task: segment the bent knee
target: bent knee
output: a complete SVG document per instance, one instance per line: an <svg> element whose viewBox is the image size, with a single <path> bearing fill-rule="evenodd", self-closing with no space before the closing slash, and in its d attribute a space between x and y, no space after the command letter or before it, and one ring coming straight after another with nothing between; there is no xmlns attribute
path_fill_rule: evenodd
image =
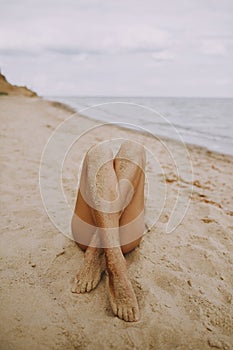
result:
<svg viewBox="0 0 233 350"><path fill-rule="evenodd" d="M146 161L146 156L145 149L143 145L137 142L131 140L127 140L122 143L122 144L119 152L117 156L119 158L126 158L139 166L144 169Z"/></svg>
<svg viewBox="0 0 233 350"><path fill-rule="evenodd" d="M86 155L85 160L87 163L95 161L97 159L109 160L113 159L113 153L107 142L103 142L93 146L87 151Z"/></svg>

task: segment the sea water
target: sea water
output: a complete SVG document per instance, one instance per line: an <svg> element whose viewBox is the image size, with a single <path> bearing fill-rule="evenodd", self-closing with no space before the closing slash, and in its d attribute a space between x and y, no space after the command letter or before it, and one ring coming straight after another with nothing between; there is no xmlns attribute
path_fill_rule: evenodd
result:
<svg viewBox="0 0 233 350"><path fill-rule="evenodd" d="M58 96L46 97L69 105L82 114L101 121L111 123L123 123L122 125L127 127L141 129L143 131L148 131L157 136L163 136L175 139L182 140L186 143L200 145L217 152L233 155L233 98L183 98L135 97L84 97L68 96L64 97Z"/></svg>

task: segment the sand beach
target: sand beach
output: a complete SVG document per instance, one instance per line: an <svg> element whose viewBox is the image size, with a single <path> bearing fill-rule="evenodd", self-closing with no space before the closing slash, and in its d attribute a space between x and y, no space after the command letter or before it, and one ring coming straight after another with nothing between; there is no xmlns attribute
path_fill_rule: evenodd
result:
<svg viewBox="0 0 233 350"><path fill-rule="evenodd" d="M105 289L105 275L96 289L84 295L73 295L70 290L73 279L83 259L83 253L74 242L59 231L50 220L42 202L39 185L39 170L43 149L55 129L74 112L62 105L36 97L10 95L0 97L1 143L1 243L0 349L7 350L52 349L56 350L93 349L130 349L183 350L233 349L233 216L232 179L233 157L212 152L198 146L188 146L193 172L192 183L177 174L163 147L150 141L147 136L130 131L130 135L137 138L146 145L150 144L160 162L163 173L156 181L166 184L167 192L166 202L160 217L145 236L137 249L126 256L128 269L139 304L141 315L140 322L128 323L113 316ZM106 133L102 130L86 135L79 143L78 148L72 149L65 162L62 178L65 193L71 207L75 204L79 167L83 155L90 145L105 139ZM190 201L186 214L176 229L170 234L166 234L166 226L179 189L185 192ZM76 125L88 129L99 123L90 119L76 115ZM165 140L178 154L182 146L178 142ZM108 127L108 138L114 137L117 129ZM153 223L153 207L148 209L148 220ZM118 129L118 135L126 137L126 130ZM156 208L156 197L150 201ZM77 132L68 128L67 134ZM148 163L147 172L152 170Z"/></svg>

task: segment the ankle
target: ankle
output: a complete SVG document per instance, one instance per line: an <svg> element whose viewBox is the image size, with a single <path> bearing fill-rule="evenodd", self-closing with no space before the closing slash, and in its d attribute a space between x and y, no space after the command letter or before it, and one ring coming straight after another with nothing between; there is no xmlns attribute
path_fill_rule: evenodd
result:
<svg viewBox="0 0 233 350"><path fill-rule="evenodd" d="M86 251L85 254L85 258L90 259L88 258L99 257L103 252L104 251L100 248L93 247L89 246Z"/></svg>
<svg viewBox="0 0 233 350"><path fill-rule="evenodd" d="M120 271L123 272L127 270L126 266L126 262L124 258L123 254L113 254L106 255L106 259L107 269L110 274L114 274Z"/></svg>

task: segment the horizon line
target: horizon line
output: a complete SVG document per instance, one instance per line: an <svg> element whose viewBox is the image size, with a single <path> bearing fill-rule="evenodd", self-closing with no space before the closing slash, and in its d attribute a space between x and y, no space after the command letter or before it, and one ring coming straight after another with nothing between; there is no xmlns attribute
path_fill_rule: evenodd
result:
<svg viewBox="0 0 233 350"><path fill-rule="evenodd" d="M62 97L89 98L191 98L196 99L194 98L203 99L233 99L233 96L176 96L174 95L175 96L168 95L170 96L163 96L155 95L157 96L141 95L72 95L74 94L68 95L67 94L63 95L50 94L48 95L39 95L42 97Z"/></svg>

